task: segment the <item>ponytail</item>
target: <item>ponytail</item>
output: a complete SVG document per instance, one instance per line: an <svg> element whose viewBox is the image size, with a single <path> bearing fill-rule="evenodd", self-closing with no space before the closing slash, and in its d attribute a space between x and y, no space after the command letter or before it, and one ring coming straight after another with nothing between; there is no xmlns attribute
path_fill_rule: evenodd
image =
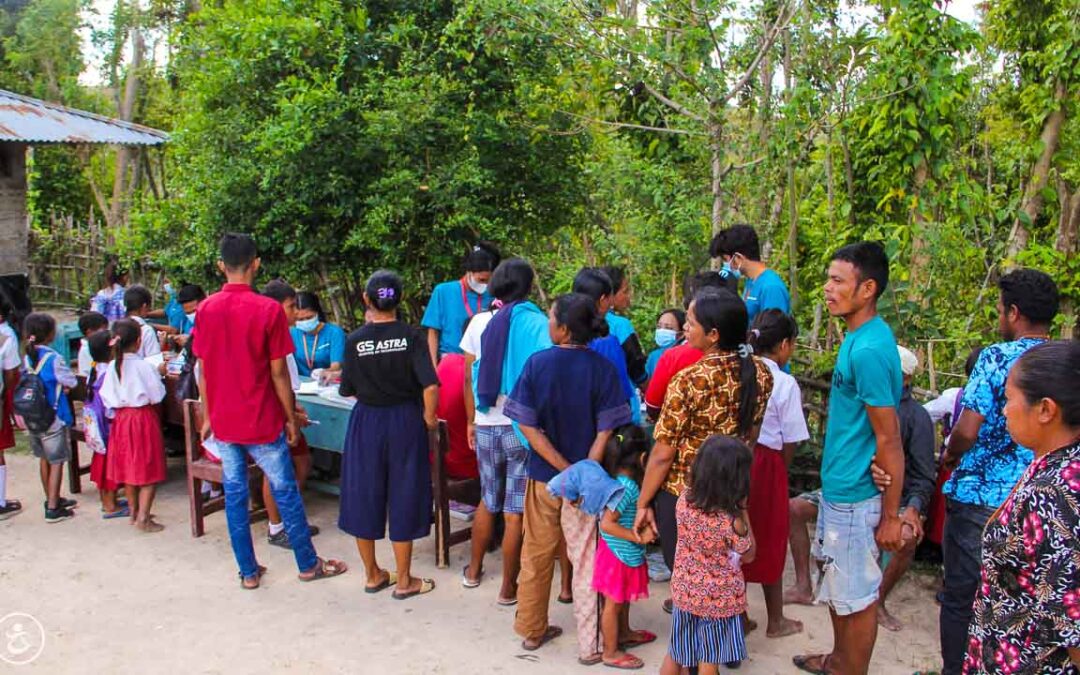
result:
<svg viewBox="0 0 1080 675"><path fill-rule="evenodd" d="M26 337L26 345L25 354L32 368L37 366L37 348L48 345L55 333L56 327L55 319L49 314L35 312L30 314L24 319L23 332Z"/></svg>
<svg viewBox="0 0 1080 675"><path fill-rule="evenodd" d="M87 378L86 389L86 403L91 403L94 398L94 384L97 379L97 364L106 364L113 359L111 354L114 337L106 329L92 334L85 339L93 364Z"/></svg>
<svg viewBox="0 0 1080 675"><path fill-rule="evenodd" d="M122 366L124 354L137 344L141 335L141 326L132 319L123 319L115 322L112 329L112 337L109 342L111 349L118 381L122 380Z"/></svg>
<svg viewBox="0 0 1080 675"><path fill-rule="evenodd" d="M746 349L740 348L740 388L738 422L737 432L740 437L746 438L752 429L757 412L759 390L757 381L758 367L752 354L752 348L745 344Z"/></svg>

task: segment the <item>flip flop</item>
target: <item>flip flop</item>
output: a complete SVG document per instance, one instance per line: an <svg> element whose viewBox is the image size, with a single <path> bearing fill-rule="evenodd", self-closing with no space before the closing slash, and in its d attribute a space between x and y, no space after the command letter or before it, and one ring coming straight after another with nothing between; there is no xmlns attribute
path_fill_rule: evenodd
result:
<svg viewBox="0 0 1080 675"><path fill-rule="evenodd" d="M435 587L435 583L432 579L422 578L420 580L421 584L419 589L402 593L395 590L392 594L393 599L398 600L405 600L413 597L431 592Z"/></svg>
<svg viewBox="0 0 1080 675"><path fill-rule="evenodd" d="M397 583L398 576L396 571L391 572L387 572L387 576L385 580L375 586L365 586L364 593L372 594L379 593L392 585Z"/></svg>
<svg viewBox="0 0 1080 675"><path fill-rule="evenodd" d="M497 603L499 606L508 607L517 605L518 601L516 597L507 599L508 598L501 598L501 597L497 599Z"/></svg>
<svg viewBox="0 0 1080 675"><path fill-rule="evenodd" d="M563 630L560 626L549 625L535 646L529 646L528 641L526 640L522 641L521 646L525 651L535 651L549 642L557 638L563 634Z"/></svg>
<svg viewBox="0 0 1080 675"><path fill-rule="evenodd" d="M130 517L130 510L126 504L125 505L112 512L102 512L102 519L112 519L126 517Z"/></svg>
<svg viewBox="0 0 1080 675"><path fill-rule="evenodd" d="M470 565L467 563L463 569L462 584L463 588L471 589L479 587L484 575L484 569L481 567L476 579L469 579L468 572Z"/></svg>
<svg viewBox="0 0 1080 675"><path fill-rule="evenodd" d="M669 599L664 600L662 604L662 608L665 613L669 614L673 614L673 602L672 598L667 598Z"/></svg>
<svg viewBox="0 0 1080 675"><path fill-rule="evenodd" d="M657 640L657 635L647 630L639 630L633 632L637 637L625 641L619 644L619 648L624 650L651 643Z"/></svg>
<svg viewBox="0 0 1080 675"><path fill-rule="evenodd" d="M630 654L625 654L624 656L613 661L603 661L604 665L610 668L626 670L638 670L643 668L644 662L639 658Z"/></svg>
<svg viewBox="0 0 1080 675"><path fill-rule="evenodd" d="M238 575L242 589L247 590L253 590L258 589L260 585L261 577L266 574L268 570L265 566L258 565L256 574L252 577L245 578L242 574L238 572ZM254 579L253 585L248 585L248 579Z"/></svg>
<svg viewBox="0 0 1080 675"><path fill-rule="evenodd" d="M603 662L603 657L602 653L597 653L589 657L579 657L577 660L580 665L588 667L597 665Z"/></svg>
<svg viewBox="0 0 1080 675"><path fill-rule="evenodd" d="M816 675L831 675L828 666L830 654L813 654L811 655L799 655L792 658L793 665L800 670ZM809 663L816 659L820 659L820 666L816 668Z"/></svg>
<svg viewBox="0 0 1080 675"><path fill-rule="evenodd" d="M297 575L301 582L311 582L323 579L335 577L344 573L348 570L348 566L342 561L331 559L327 561L317 557L317 562L314 571L305 571Z"/></svg>
<svg viewBox="0 0 1080 675"><path fill-rule="evenodd" d="M568 605L573 604L573 597L565 598L561 595L557 596L557 601L562 604L566 604Z"/></svg>

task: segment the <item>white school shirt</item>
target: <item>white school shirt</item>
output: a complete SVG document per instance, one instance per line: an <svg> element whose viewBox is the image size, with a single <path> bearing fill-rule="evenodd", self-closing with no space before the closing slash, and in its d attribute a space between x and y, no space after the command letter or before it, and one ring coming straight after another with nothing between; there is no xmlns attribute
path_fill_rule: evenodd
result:
<svg viewBox="0 0 1080 675"><path fill-rule="evenodd" d="M293 392L298 392L300 388L301 383L297 365L294 353L286 354L286 363L291 385Z"/></svg>
<svg viewBox="0 0 1080 675"><path fill-rule="evenodd" d="M87 338L80 339L80 345L77 356L77 365L76 374L82 377L89 377L91 367L93 360L90 353Z"/></svg>
<svg viewBox="0 0 1080 675"><path fill-rule="evenodd" d="M19 369L21 361L17 349L17 341L11 338L6 335L0 334L0 394L4 393L4 384L3 371L14 370Z"/></svg>
<svg viewBox="0 0 1080 675"><path fill-rule="evenodd" d="M157 330L141 317L130 317L140 325L141 333L141 343L137 355L144 359L150 356L161 354L161 350L160 343L157 336Z"/></svg>
<svg viewBox="0 0 1080 675"><path fill-rule="evenodd" d="M12 326L6 321L0 320L0 336L4 336L18 344L18 338ZM15 351L18 351L17 346Z"/></svg>
<svg viewBox="0 0 1080 675"><path fill-rule="evenodd" d="M460 342L460 348L467 354L474 355L476 364L480 362L482 354L481 337L496 312L483 312L473 317ZM507 396L501 393L497 398L495 405L491 406L486 412L476 408L475 413L474 424L478 426L508 426L513 423L503 412ZM465 375L471 379L475 403L475 391L476 381L471 371Z"/></svg>
<svg viewBox="0 0 1080 675"><path fill-rule="evenodd" d="M117 376L116 360L112 362L106 373L100 392L102 401L107 407L115 409L124 408L135 408L159 403L165 398L166 390L157 369L135 354L125 354L122 363L122 379Z"/></svg>
<svg viewBox="0 0 1080 675"><path fill-rule="evenodd" d="M757 443L774 450L781 451L785 443L800 443L810 438L802 407L801 391L794 377L782 371L776 363L770 359L761 357L773 375L773 389L768 401Z"/></svg>

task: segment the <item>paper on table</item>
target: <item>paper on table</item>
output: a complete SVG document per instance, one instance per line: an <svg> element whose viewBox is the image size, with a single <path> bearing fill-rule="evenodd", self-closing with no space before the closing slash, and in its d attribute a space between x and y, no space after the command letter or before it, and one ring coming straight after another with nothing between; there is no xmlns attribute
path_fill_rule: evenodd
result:
<svg viewBox="0 0 1080 675"><path fill-rule="evenodd" d="M318 381L313 380L302 382L297 390L297 393L309 395L318 395L321 389Z"/></svg>
<svg viewBox="0 0 1080 675"><path fill-rule="evenodd" d="M155 368L159 366L164 362L164 358L163 353L157 353L144 358L145 361L155 367Z"/></svg>

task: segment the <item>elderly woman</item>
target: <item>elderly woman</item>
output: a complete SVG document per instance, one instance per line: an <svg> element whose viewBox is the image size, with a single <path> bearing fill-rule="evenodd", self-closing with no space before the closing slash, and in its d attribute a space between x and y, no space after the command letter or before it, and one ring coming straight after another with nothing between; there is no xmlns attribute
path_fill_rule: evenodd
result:
<svg viewBox="0 0 1080 675"><path fill-rule="evenodd" d="M1018 444L1034 451L1034 459L1010 495L986 525L983 537L982 580L974 608L964 673L1079 673L1080 657L1080 529L1080 369L1080 342L1047 342L1028 351L1016 363L1007 377L1005 414L1009 433Z"/></svg>

